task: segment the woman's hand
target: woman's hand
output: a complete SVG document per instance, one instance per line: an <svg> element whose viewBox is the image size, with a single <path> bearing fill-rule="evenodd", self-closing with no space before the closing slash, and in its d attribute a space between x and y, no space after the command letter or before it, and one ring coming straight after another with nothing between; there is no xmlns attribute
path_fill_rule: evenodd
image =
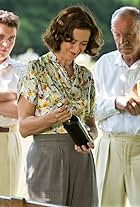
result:
<svg viewBox="0 0 140 207"><path fill-rule="evenodd" d="M94 143L93 142L91 143L87 143L88 147L89 147L88 149L87 146L83 145L81 146L75 145L75 150L80 153L85 154L90 153L91 149L95 148L94 147Z"/></svg>
<svg viewBox="0 0 140 207"><path fill-rule="evenodd" d="M91 127L89 131L88 132L90 136L92 139L93 140L95 140L98 136L98 131L96 127L95 125L95 127Z"/></svg>
<svg viewBox="0 0 140 207"><path fill-rule="evenodd" d="M51 118L54 119L54 123L63 123L70 119L72 115L68 108L69 107L65 104L63 104L63 105L57 108L57 109L52 110L47 114L53 115L49 118L53 117Z"/></svg>
<svg viewBox="0 0 140 207"><path fill-rule="evenodd" d="M22 96L20 96L18 104L19 123L19 128L20 132L23 137L28 137L26 136L38 134L45 131L48 127L49 128L53 126L53 124L60 123L62 123L70 119L71 117L71 113L69 112L67 104L64 103L61 107L57 108L54 108L47 113L43 115L39 116L35 116L35 110L36 106L28 101Z"/></svg>
<svg viewBox="0 0 140 207"><path fill-rule="evenodd" d="M86 119L85 122L86 123L88 132L92 139L92 140L96 139L98 135L98 131L96 125L94 117L93 117Z"/></svg>
<svg viewBox="0 0 140 207"><path fill-rule="evenodd" d="M52 111L54 119L55 123L63 123L70 119L72 115L70 111L69 112L68 103L68 99L66 98L61 101L63 102L59 102L57 105L57 108L53 110L50 112L48 113L51 113Z"/></svg>

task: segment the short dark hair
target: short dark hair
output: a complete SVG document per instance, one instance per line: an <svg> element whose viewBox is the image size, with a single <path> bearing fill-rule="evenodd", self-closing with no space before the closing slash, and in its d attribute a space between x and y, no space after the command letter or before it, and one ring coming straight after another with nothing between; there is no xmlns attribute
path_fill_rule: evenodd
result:
<svg viewBox="0 0 140 207"><path fill-rule="evenodd" d="M98 26L97 25L95 19L92 14L90 10L87 7L79 5L75 5L66 8L60 11L57 15L51 22L49 26L47 31L42 35L42 38L45 44L46 45L55 52L60 50L60 46L63 41L65 41L69 42L73 40L73 31L75 28L80 29L89 29L91 32L90 38L86 48L84 52L90 55L90 56L94 56L97 55L103 44L102 33Z"/></svg>
<svg viewBox="0 0 140 207"><path fill-rule="evenodd" d="M19 17L12 12L3 10L0 10L0 23L4 24L10 27L13 27L18 28L19 26Z"/></svg>

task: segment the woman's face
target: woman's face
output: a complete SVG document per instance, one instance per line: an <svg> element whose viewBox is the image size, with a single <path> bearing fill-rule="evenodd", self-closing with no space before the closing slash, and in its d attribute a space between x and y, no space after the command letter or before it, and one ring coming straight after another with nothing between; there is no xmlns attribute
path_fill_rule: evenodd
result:
<svg viewBox="0 0 140 207"><path fill-rule="evenodd" d="M61 45L59 54L63 55L63 58L68 59L66 60L73 61L80 53L84 52L87 46L90 36L91 33L90 30L84 29L86 30L80 29L74 29L73 32L73 40L70 42L63 41Z"/></svg>

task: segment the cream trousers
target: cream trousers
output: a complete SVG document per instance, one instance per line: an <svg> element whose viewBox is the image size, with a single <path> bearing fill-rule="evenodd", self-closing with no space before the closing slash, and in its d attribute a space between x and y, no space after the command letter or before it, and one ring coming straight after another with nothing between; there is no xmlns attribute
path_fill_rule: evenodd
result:
<svg viewBox="0 0 140 207"><path fill-rule="evenodd" d="M97 181L99 196L99 207L125 207L126 196L130 203L131 207L140 207L140 136L132 136L120 135L110 134L104 133L102 137L97 144L95 151L95 162L97 177Z"/></svg>
<svg viewBox="0 0 140 207"><path fill-rule="evenodd" d="M7 196L15 196L17 192L19 178L20 172L21 160L21 156L22 152L21 150L20 135L17 130L16 127L10 127L10 129L9 133L0 133L0 195Z"/></svg>

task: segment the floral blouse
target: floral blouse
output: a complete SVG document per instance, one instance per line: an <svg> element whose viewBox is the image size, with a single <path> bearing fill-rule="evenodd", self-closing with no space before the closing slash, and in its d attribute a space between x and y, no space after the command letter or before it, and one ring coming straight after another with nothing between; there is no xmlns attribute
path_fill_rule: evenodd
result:
<svg viewBox="0 0 140 207"><path fill-rule="evenodd" d="M57 107L57 104L61 102L64 98L68 97L68 106L70 111L74 114L80 117L80 118L83 123L85 118L94 117L94 112L93 107L94 109L95 90L93 78L91 72L87 69L74 63L73 68L74 66L74 72L73 77L69 78L66 71L64 67L59 64L55 55L51 51L36 60L30 62L26 71L19 84L19 90L18 94L24 96L28 101L36 105L35 116L39 116L43 115L47 113L52 109ZM66 133L66 132L62 124L54 124L51 128L47 129L45 133Z"/></svg>

